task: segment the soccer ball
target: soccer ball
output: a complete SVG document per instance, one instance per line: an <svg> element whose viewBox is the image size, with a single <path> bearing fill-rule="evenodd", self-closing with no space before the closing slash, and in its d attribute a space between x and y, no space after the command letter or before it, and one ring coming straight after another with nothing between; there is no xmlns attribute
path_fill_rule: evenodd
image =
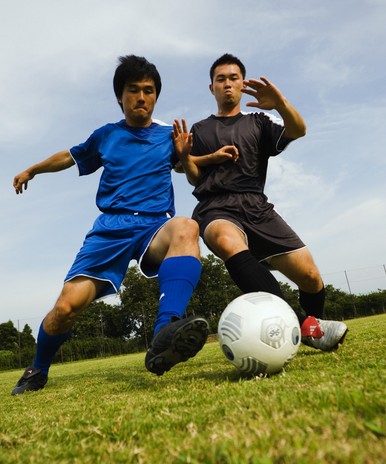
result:
<svg viewBox="0 0 386 464"><path fill-rule="evenodd" d="M225 309L220 318L218 326L218 337L220 345L227 359L241 371L246 373L258 375L263 374L273 374L281 371L284 365L290 362L297 352L301 340L299 323L296 315L290 306L282 299L274 295L264 292L256 292L243 295L233 300Z"/></svg>

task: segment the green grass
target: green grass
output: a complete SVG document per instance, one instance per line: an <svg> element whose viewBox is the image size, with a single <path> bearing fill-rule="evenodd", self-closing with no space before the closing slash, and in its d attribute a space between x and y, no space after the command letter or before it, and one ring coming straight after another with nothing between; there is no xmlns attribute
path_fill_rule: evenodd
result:
<svg viewBox="0 0 386 464"><path fill-rule="evenodd" d="M335 353L324 353L302 346L286 371L270 378L244 379L225 359L217 343L210 343L193 359L176 367L160 378L147 372L143 364L144 354L138 354L52 366L49 382L44 390L13 397L9 393L20 376L19 370L0 373L0 463L126 463L227 463L385 463L386 451L386 393L385 354L386 315L348 321L349 333L342 348Z"/></svg>

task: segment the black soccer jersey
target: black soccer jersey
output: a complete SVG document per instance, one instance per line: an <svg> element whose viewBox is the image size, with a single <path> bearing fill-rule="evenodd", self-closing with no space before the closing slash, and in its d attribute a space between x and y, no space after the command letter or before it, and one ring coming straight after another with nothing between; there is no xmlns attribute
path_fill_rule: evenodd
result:
<svg viewBox="0 0 386 464"><path fill-rule="evenodd" d="M222 164L210 165L202 168L203 175L193 193L198 200L202 200L213 194L225 192L250 192L263 193L265 184L269 157L277 155L287 146L291 139L283 137L284 127L282 121L264 112L242 113L232 117L217 117L213 115L193 125L192 129L193 137L193 144L192 155L197 156L207 155L216 151L224 145L233 145L237 147L239 152L239 160L235 163L231 160Z"/></svg>

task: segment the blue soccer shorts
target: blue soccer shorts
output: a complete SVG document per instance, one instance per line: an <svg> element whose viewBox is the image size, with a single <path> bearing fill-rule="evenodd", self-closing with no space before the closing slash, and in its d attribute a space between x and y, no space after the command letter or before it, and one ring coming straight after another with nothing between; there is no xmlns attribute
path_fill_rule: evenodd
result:
<svg viewBox="0 0 386 464"><path fill-rule="evenodd" d="M65 279L66 282L78 276L85 276L99 280L106 281L106 286L98 296L99 298L116 293L119 289L127 271L131 259L137 260L140 264L141 272L147 277L153 277L157 276L159 265L144 270L141 266L141 258L146 251L153 237L164 224L170 219L170 215L154 216L136 214L111 214L103 213L95 221L93 227L88 233L81 248L76 257L74 262Z"/></svg>

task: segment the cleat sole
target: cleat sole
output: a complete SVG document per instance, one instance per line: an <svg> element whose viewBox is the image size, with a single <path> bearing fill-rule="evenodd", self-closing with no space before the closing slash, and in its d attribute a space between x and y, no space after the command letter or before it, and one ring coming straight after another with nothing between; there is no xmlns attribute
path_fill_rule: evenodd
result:
<svg viewBox="0 0 386 464"><path fill-rule="evenodd" d="M206 342L209 332L209 326L206 320L200 318L188 322L177 329L173 336L169 347L146 362L146 366L149 371L161 377L165 372L169 371L172 367L181 362L184 362L193 357L201 350Z"/></svg>

